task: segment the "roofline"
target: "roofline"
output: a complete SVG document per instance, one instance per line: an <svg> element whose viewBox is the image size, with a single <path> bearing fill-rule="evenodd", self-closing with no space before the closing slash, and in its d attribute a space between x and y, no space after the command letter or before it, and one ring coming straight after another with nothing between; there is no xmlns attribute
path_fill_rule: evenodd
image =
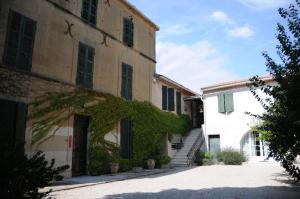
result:
<svg viewBox="0 0 300 199"><path fill-rule="evenodd" d="M248 79L243 79L245 80L241 80L235 81L227 82L219 84L216 84L214 85L201 88L201 89L203 92L203 94L207 94L212 92L225 90L230 89L239 88L241 87L245 87L249 84L251 84L251 81ZM273 76L269 75L267 76L259 77L259 79L267 83L270 83L275 81Z"/></svg>
<svg viewBox="0 0 300 199"><path fill-rule="evenodd" d="M141 17L153 27L154 27L156 31L159 31L160 27L157 25L146 16L132 4L127 0L120 0L120 2L122 2L128 9L132 11L136 14Z"/></svg>
<svg viewBox="0 0 300 199"><path fill-rule="evenodd" d="M180 89L193 96L198 96L199 94L189 89L182 85L167 77L163 75L157 74L156 72L155 76L156 78L172 85Z"/></svg>

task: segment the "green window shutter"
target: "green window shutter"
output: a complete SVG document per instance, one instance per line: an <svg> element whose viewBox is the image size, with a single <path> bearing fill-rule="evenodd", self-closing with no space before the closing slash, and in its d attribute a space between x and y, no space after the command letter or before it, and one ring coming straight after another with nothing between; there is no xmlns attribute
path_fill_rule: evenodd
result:
<svg viewBox="0 0 300 199"><path fill-rule="evenodd" d="M218 94L218 112L221 113L225 113L226 112L225 107L225 98L223 92L222 94Z"/></svg>
<svg viewBox="0 0 300 199"><path fill-rule="evenodd" d="M177 114L181 114L181 93L180 92L176 92L176 108Z"/></svg>
<svg viewBox="0 0 300 199"><path fill-rule="evenodd" d="M35 37L36 27L36 22L16 12L10 10L9 16L7 33L6 38L6 42L5 46L3 63L14 68L15 68L27 71L31 71L33 50Z"/></svg>
<svg viewBox="0 0 300 199"><path fill-rule="evenodd" d="M90 24L92 25L96 25L97 11L98 4L98 0L83 0L82 2L82 6L81 17Z"/></svg>
<svg viewBox="0 0 300 199"><path fill-rule="evenodd" d="M122 119L121 122L121 157L127 159L128 159L132 158L133 150L133 140L132 125L132 121L131 121L128 119Z"/></svg>
<svg viewBox="0 0 300 199"><path fill-rule="evenodd" d="M94 58L95 52L94 48L92 48L82 43L79 43L78 54L78 60L77 71L76 84L87 88L93 88L93 72Z"/></svg>
<svg viewBox="0 0 300 199"><path fill-rule="evenodd" d="M121 95L124 99L128 100L132 100L132 81L133 71L132 66L128 65L129 64L122 63L122 80L121 91Z"/></svg>
<svg viewBox="0 0 300 199"><path fill-rule="evenodd" d="M226 93L224 94L225 98L225 108L226 112L227 112L229 113L234 111L234 107L233 94L231 91L230 93Z"/></svg>
<svg viewBox="0 0 300 199"><path fill-rule="evenodd" d="M124 18L123 21L123 41L127 46L132 47L133 47L133 41L134 25L131 19L127 18Z"/></svg>
<svg viewBox="0 0 300 199"><path fill-rule="evenodd" d="M175 101L174 103L174 88L168 88L168 110L170 111L174 111L174 107L175 109L174 105Z"/></svg>
<svg viewBox="0 0 300 199"><path fill-rule="evenodd" d="M162 108L163 110L167 110L168 108L168 88L166 86L162 86Z"/></svg>

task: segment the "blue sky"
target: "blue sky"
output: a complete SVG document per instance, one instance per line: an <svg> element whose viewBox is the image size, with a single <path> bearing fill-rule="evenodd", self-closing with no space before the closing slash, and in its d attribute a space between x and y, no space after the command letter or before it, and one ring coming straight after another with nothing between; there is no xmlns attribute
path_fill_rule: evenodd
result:
<svg viewBox="0 0 300 199"><path fill-rule="evenodd" d="M268 51L272 57L276 57L275 49L277 42L275 38L277 22L283 22L279 16L277 11L279 7L286 7L292 0L128 0L134 5L154 22L160 26L160 30L157 34L157 73L163 74L197 92L200 92L200 88L206 86L217 83L248 78L254 75L267 75L265 61L261 54L264 51Z"/></svg>

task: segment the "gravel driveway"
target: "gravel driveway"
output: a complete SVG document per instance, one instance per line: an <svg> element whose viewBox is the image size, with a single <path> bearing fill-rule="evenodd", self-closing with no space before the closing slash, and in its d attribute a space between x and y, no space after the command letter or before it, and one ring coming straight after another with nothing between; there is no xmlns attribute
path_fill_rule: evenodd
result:
<svg viewBox="0 0 300 199"><path fill-rule="evenodd" d="M55 192L51 195L55 198L80 199L134 199L206 199L212 198L217 199L221 198L228 199L240 199L244 198L255 199L263 198L278 199L287 199L291 198L300 199L300 184L292 185L288 177L283 174L283 169L276 163L250 163L242 166L220 166L222 165L196 167L192 168L178 169L167 173L144 177L137 179L115 182L70 190Z"/></svg>

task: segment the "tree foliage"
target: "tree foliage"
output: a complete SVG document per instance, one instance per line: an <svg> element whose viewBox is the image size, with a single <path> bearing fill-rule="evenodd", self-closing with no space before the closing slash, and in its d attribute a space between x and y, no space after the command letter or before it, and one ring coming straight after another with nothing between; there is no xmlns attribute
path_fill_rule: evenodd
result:
<svg viewBox="0 0 300 199"><path fill-rule="evenodd" d="M251 78L252 86L251 90L255 97L262 103L265 110L264 114L260 116L256 115L254 116L264 121L256 129L262 134L262 138L266 141L269 146L269 156L280 162L287 172L296 179L300 181L300 168L295 164L295 160L300 153L300 21L299 14L300 2L299 0L295 0L295 4L291 4L287 9L281 8L278 10L281 17L286 21L285 25L278 23L276 36L279 42L277 46L277 53L281 61L279 64L265 52L263 54L266 60L267 71L272 75L276 83L275 85L267 85L257 76ZM257 91L259 89L268 96L265 100L261 98Z"/></svg>

